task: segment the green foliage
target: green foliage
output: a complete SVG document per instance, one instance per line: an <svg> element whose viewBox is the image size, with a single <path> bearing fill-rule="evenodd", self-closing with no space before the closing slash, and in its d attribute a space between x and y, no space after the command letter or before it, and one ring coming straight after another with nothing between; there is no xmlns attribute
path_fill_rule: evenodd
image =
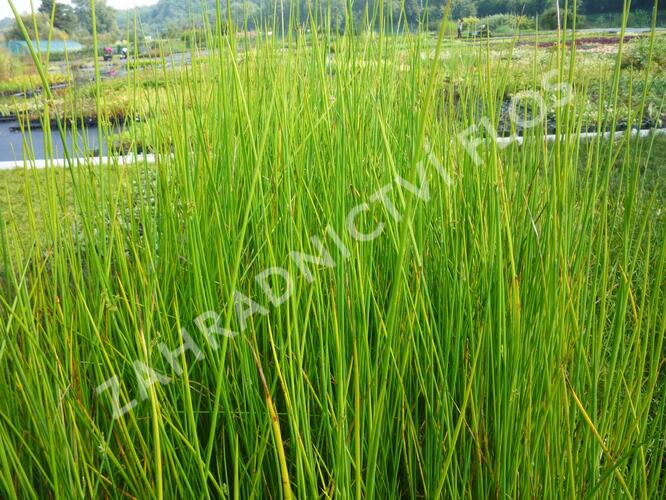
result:
<svg viewBox="0 0 666 500"><path fill-rule="evenodd" d="M602 1L588 0L584 2L584 9L585 13L622 13L624 8L624 0L604 0ZM631 11L651 11L655 3L655 0L633 0L631 3ZM663 5L659 1L659 8L663 10Z"/></svg>
<svg viewBox="0 0 666 500"><path fill-rule="evenodd" d="M653 51L650 50L650 38L646 36L642 36L630 43L623 54L623 66L638 69L645 69L651 57L653 66L662 71L666 71L666 36L659 36L655 37Z"/></svg>
<svg viewBox="0 0 666 500"><path fill-rule="evenodd" d="M3 82L21 73L20 69L22 65L18 59L10 54L4 47L0 47L0 82Z"/></svg>
<svg viewBox="0 0 666 500"><path fill-rule="evenodd" d="M533 18L529 18L525 16L518 16L510 14L496 14L484 18L479 21L480 23L485 24L489 27L492 33L497 34L513 34L520 30L533 29L535 26L535 22Z"/></svg>
<svg viewBox="0 0 666 500"><path fill-rule="evenodd" d="M592 77L606 91L595 112L599 124L618 120L622 75L635 90L655 76L611 66L567 88L573 54L564 44L545 53L561 71L550 74L538 48L523 48L525 89L543 94L558 130L557 141L545 141L546 124L539 122L517 142L497 144L493 134L516 76L514 55L496 44L433 40L432 33L354 33L295 29L301 18L292 14L289 39L212 31L210 47L183 69L163 68L80 90L92 98L103 124L110 101L150 118L118 136L130 150L142 143L157 155L153 165L141 159L127 169L116 155L100 166L86 158L70 168L0 172L0 488L2 498L437 498L662 498L666 496L665 272L663 144L653 138L583 139L580 108L588 103ZM657 112L637 104L628 110L630 119ZM268 283L257 279L266 270L283 271ZM60 112L56 97L47 100L50 117ZM114 411L129 404L128 412L114 419Z"/></svg>
<svg viewBox="0 0 666 500"><path fill-rule="evenodd" d="M623 19L622 12L611 12L609 13L600 13L587 15L588 23L589 27L610 27L608 26L618 27L622 25ZM627 26L634 28L651 28L653 12L650 10L640 10L632 9L629 13L627 19ZM661 8L657 13L656 23L657 27L666 27L666 9ZM659 7L662 7L661 2Z"/></svg>
<svg viewBox="0 0 666 500"><path fill-rule="evenodd" d="M92 34L91 7L89 0L74 0L73 7L68 4L47 0L42 2L34 16L29 14L21 16L31 38L36 40L35 29L35 23L37 27L40 39L46 39L52 29L52 39L65 40L81 31L89 35ZM95 6L98 34L103 35L113 35L117 34L116 11L107 5L105 0L97 0ZM15 21L7 34L7 39L22 40L23 36ZM53 28L50 24L55 2L55 15L53 19Z"/></svg>
<svg viewBox="0 0 666 500"><path fill-rule="evenodd" d="M550 0L476 0L478 16L486 16L503 13L523 14L533 16L542 12L546 7L552 3Z"/></svg>
<svg viewBox="0 0 666 500"><path fill-rule="evenodd" d="M53 21L53 26L58 29L70 35L74 33L77 30L79 21L73 8L69 4L55 2L54 0L42 0L40 5L38 11L46 16L50 19L53 13L54 3L55 5L55 9Z"/></svg>
<svg viewBox="0 0 666 500"><path fill-rule="evenodd" d="M115 34L117 31L117 12L107 4L105 0L95 0L95 14L98 34ZM92 12L90 0L73 0L74 9L79 21L81 28L89 34L93 33L92 18Z"/></svg>
<svg viewBox="0 0 666 500"><path fill-rule="evenodd" d="M558 28L558 10L554 7L550 7L543 12L544 13L538 17L539 29L553 30ZM567 29L573 28L574 23L574 15L573 10L569 10L567 14L562 6L559 11L559 21L563 30L565 27L565 20ZM581 29L586 27L586 17L577 12L575 18L575 23L576 29Z"/></svg>
<svg viewBox="0 0 666 500"><path fill-rule="evenodd" d="M347 3L343 0L327 1L325 9L312 10L312 3L304 0L290 2L277 2L273 0L232 0L228 4L232 20L236 26L256 30L267 24L271 25L280 20L274 28L281 29L281 23L304 26L309 25L308 16L311 11L315 16L315 24L324 29L327 25L343 31L352 20L357 26L357 32L363 31L369 24L372 29L378 29L379 21L375 15L366 20L366 13L378 8L380 2L376 0L366 0L350 3L351 19L347 10ZM140 20L142 29L153 34L171 32L171 36L178 37L177 31L215 22L216 0L195 0L188 2L177 0L160 0L154 5L118 13L118 23L124 31L131 22L135 13ZM554 4L551 0L453 0L449 16L452 20L477 16L482 18L499 14L505 14L534 17L548 10L546 22L547 26L556 26L556 20L550 12ZM428 29L435 30L439 27L447 4L446 0L423 2L416 0L388 0L383 3L386 27L399 31L408 27L414 30L427 19ZM618 13L622 13L622 2L606 8L604 16L610 16L601 25L616 27L622 25ZM583 27L581 13L596 12L596 6L605 2L578 1L579 27ZM630 21L643 25L647 10L644 6L642 11L631 11ZM498 26L498 32L511 33L515 31L505 24ZM227 3L221 2L223 17L227 17ZM632 2L632 8L639 7L646 2Z"/></svg>
<svg viewBox="0 0 666 500"><path fill-rule="evenodd" d="M42 83L37 75L29 72L13 57L9 57L8 66L10 69L11 73L2 73L2 62L4 58L0 49L0 94L12 94L21 92L32 91L42 88ZM61 73L49 73L48 77L48 81L50 85L65 83L69 80L69 76Z"/></svg>
<svg viewBox="0 0 666 500"><path fill-rule="evenodd" d="M66 32L61 30L56 27L51 28L50 15L40 13L36 13L34 16L29 14L23 15L22 20L30 37L32 40L41 39L47 39L50 35L53 40L66 40L70 37ZM17 22L15 22L7 34L8 40L23 40L24 38Z"/></svg>
<svg viewBox="0 0 666 500"><path fill-rule="evenodd" d="M456 20L476 16L477 8L475 0L453 0L451 5L450 18Z"/></svg>

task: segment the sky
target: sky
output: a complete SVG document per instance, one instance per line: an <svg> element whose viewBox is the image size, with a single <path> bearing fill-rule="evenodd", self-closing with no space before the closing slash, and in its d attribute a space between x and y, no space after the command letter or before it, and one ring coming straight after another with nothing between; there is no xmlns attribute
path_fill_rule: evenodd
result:
<svg viewBox="0 0 666 500"><path fill-rule="evenodd" d="M117 9L127 9L133 7L155 4L158 0L107 0L107 4ZM0 19L13 16L8 0L0 0ZM30 12L30 0L14 0L13 2L15 6L20 13L26 12ZM40 3L40 0L33 0L34 8L37 9ZM58 0L64 3L71 3L71 2L64 0Z"/></svg>

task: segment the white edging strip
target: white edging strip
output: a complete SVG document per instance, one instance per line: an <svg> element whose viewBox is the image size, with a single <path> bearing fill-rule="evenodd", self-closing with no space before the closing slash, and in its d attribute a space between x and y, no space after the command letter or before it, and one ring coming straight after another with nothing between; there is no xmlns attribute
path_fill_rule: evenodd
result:
<svg viewBox="0 0 666 500"><path fill-rule="evenodd" d="M600 136L601 138L606 139L613 138L613 140L621 139L627 135L627 130L613 133L609 132L587 132L578 134L578 138L582 140L593 139ZM632 129L630 133L629 132L630 137L637 137L644 138L648 137L652 134L659 135L666 135L666 129L662 128L656 129L644 129L640 130ZM524 143L524 136L515 136L503 137L498 137L493 140L498 144L508 145L514 142L520 145ZM543 139L547 142L555 142L558 136L556 133L543 136ZM566 140L568 136L563 134L559 135L560 140Z"/></svg>
<svg viewBox="0 0 666 500"><path fill-rule="evenodd" d="M140 155L134 155L103 157L74 158L68 161L64 159L43 160L45 159L34 160L10 161L0 162L0 171L5 170L24 169L67 168L70 164L75 167L79 167L83 166L88 167L104 165L109 166L127 166L139 163L155 164L157 160L156 154L142 154Z"/></svg>
<svg viewBox="0 0 666 500"><path fill-rule="evenodd" d="M63 159L10 161L0 162L0 171L7 170L24 169L66 168L71 164L76 167L85 166L89 167L102 165L113 166L126 166L141 163L153 164L157 162L157 157L153 154L142 154L113 157L105 157L75 158L69 161ZM578 134L578 138L583 140L596 138L600 136L604 139L612 138L615 140L620 139L627 135L627 130L611 134L610 132L588 132ZM630 137L648 138L651 134L666 135L666 128L659 129L631 130ZM511 136L507 137L495 137L495 143L502 145L508 145L514 142L520 145L524 143L525 138L521 136ZM555 134L543 135L543 139L548 142L554 142L559 137ZM568 136L560 135L560 140L565 140Z"/></svg>

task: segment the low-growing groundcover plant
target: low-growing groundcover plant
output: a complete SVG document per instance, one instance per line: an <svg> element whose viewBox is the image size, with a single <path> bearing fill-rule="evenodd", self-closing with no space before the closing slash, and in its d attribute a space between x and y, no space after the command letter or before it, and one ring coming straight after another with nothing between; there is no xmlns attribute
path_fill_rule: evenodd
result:
<svg viewBox="0 0 666 500"><path fill-rule="evenodd" d="M585 86L572 86L575 45L561 44L552 74L535 65L531 98L516 103L514 120L535 119L520 142L495 141L492 133L511 78L510 57L501 72L491 72L487 42L470 45L465 79L452 78L439 55L445 41L440 31L434 52L423 52L431 33L336 33L326 21L323 29L281 29L278 16L271 37L266 29L253 45L241 43L234 33L209 28L206 53L193 52L192 64L182 72L163 66L164 92L145 95L135 76L128 76L127 92L161 120L148 129L157 161L122 168L117 161L67 168L68 186L52 167L26 190L27 225L35 244L20 244L11 211L0 212L0 325L0 490L2 498L190 498L665 497L664 268L665 260L663 199L644 184L644 168L653 153L654 136L580 139ZM600 99L598 123L612 124L622 60L619 53L611 87ZM541 94L556 105L557 139L545 141L546 123L533 117ZM643 107L631 110L629 125L642 122ZM98 110L107 96L97 93Z"/></svg>

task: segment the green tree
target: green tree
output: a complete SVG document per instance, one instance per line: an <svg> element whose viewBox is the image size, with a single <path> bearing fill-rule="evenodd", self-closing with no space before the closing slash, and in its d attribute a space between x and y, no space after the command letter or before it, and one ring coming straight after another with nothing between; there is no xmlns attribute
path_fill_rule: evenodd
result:
<svg viewBox="0 0 666 500"><path fill-rule="evenodd" d="M107 4L105 0L97 0L95 3L95 13L97 29L97 34L104 34L115 33L117 30L117 14L115 10ZM80 25L84 30L90 34L93 32L92 19L92 12L89 0L74 0L74 9Z"/></svg>
<svg viewBox="0 0 666 500"><path fill-rule="evenodd" d="M29 14L20 16L31 40L42 39L46 39L51 31L51 38L55 40L63 40L68 38L68 34L57 28L51 29L50 21L50 17L44 14L37 12L34 17ZM12 40L24 40L24 37L16 21L7 34L7 39ZM35 24L37 31L39 33L35 33Z"/></svg>
<svg viewBox="0 0 666 500"><path fill-rule="evenodd" d="M418 25L420 21L420 17L422 12L422 6L418 0L405 0L404 4L404 8L405 14L410 26L410 28L415 29Z"/></svg>
<svg viewBox="0 0 666 500"><path fill-rule="evenodd" d="M476 16L477 12L476 0L452 0L450 15L449 17L452 19L459 19Z"/></svg>
<svg viewBox="0 0 666 500"><path fill-rule="evenodd" d="M557 29L558 25L558 11L554 6L545 10L539 18L539 26L543 29ZM584 28L586 20L584 16L577 12L576 17L576 28ZM573 11L570 7L567 16L567 24L569 28L572 27L574 18ZM565 18L565 9L561 3L559 14L560 24L563 25Z"/></svg>
<svg viewBox="0 0 666 500"><path fill-rule="evenodd" d="M78 26L78 21L76 13L70 5L56 2L53 0L42 0L40 7L38 8L38 12L50 19L53 12L53 7L55 3L54 27L71 35L75 32Z"/></svg>

